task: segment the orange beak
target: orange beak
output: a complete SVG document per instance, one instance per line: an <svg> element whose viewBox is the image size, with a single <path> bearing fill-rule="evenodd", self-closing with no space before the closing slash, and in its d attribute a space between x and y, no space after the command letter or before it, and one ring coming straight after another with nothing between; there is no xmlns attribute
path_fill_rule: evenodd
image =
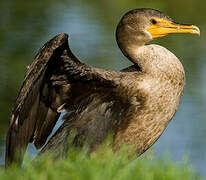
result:
<svg viewBox="0 0 206 180"><path fill-rule="evenodd" d="M196 34L200 35L200 31L198 27L193 25L187 25L175 23L174 22L163 19L157 18L153 18L153 19L155 22L155 24L153 24L146 29L151 35L153 39L165 36L169 34L179 33L183 33Z"/></svg>

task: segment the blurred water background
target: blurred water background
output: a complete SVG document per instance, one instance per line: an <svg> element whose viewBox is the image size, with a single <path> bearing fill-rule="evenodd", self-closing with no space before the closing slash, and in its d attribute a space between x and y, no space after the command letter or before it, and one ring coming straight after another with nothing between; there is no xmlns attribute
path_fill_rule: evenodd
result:
<svg viewBox="0 0 206 180"><path fill-rule="evenodd" d="M60 1L54 0L30 1L22 0L1 0L0 3L0 100L0 164L4 164L5 145L5 138L9 122L9 116L16 98L19 89L26 71L26 67L31 61L38 49L49 39L55 35L62 32L68 33L71 48L75 55L87 64L98 67L115 70L119 70L131 64L121 53L116 44L114 33L117 24L123 14L131 9L143 7L148 7L157 9L164 12L178 22L185 23L191 23L199 26L201 31L201 36L187 35L171 35L151 42L159 44L167 48L175 54L183 63L186 73L187 80L183 98L177 113L157 143L152 147L158 157L168 151L173 160L179 161L187 154L190 163L198 172L206 176L206 91L206 40L205 31L206 27L205 14L206 1L200 0L146 0L102 0L97 1L93 0L72 0L74 1L64 0Z"/></svg>

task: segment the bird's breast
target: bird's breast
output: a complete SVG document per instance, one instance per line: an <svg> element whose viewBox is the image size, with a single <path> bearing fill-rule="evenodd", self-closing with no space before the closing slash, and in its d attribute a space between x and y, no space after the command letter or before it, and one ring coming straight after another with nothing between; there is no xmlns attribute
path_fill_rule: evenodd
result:
<svg viewBox="0 0 206 180"><path fill-rule="evenodd" d="M182 83L178 82L171 81L167 79L163 80L162 77L157 78L157 77L154 78L150 76L145 76L139 81L132 83L133 88L129 88L134 92L131 93L133 97L131 103L133 103L133 112L130 111L127 117L129 122L128 122L127 126L123 127L120 131L118 131L115 137L115 142L114 144L118 146L119 142L123 142L127 144L135 146L136 152L140 155L152 145L158 138L162 133L171 119L174 115L178 107L180 101L184 86L184 79ZM144 100L139 104L139 99Z"/></svg>

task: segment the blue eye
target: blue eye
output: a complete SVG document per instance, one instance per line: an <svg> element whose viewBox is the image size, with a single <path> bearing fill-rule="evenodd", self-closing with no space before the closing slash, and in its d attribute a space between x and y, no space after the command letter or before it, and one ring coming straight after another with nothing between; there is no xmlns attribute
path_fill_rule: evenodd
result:
<svg viewBox="0 0 206 180"><path fill-rule="evenodd" d="M154 19L151 20L152 24L157 24L157 21Z"/></svg>

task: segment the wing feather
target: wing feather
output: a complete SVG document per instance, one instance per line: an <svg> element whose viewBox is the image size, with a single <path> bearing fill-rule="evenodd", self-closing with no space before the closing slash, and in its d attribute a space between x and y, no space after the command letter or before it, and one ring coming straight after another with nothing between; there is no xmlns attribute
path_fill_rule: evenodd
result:
<svg viewBox="0 0 206 180"><path fill-rule="evenodd" d="M49 41L42 47L30 66L26 75L11 115L10 124L7 136L6 145L6 168L13 162L21 164L26 149L29 142L34 142L35 146L38 148L42 147L45 143L60 115L60 111L68 108L76 113L83 107L87 109L80 111L83 116L84 113L85 119L77 115L75 119L81 123L81 121L88 122L90 117L95 114L93 118L96 123L95 127L98 129L98 123L100 123L102 128L110 126L114 119L116 119L116 115L107 112L106 115L104 109L110 108L110 102L108 102L108 97L110 97L111 93L115 94L116 87L120 85L121 79L126 74L123 72L113 72L91 67L81 62L74 56L69 48L68 41L68 35L64 34L59 34ZM117 107L116 101L119 104L123 104L128 106L128 101L119 93L115 99L110 99L111 103L114 101L112 108ZM91 126L84 126L90 133ZM104 99L100 98L105 96L106 90L108 96ZM67 130L71 128L70 124ZM86 97L87 104L85 101L85 96ZM104 130L105 134L108 130ZM91 135L93 132L91 129Z"/></svg>
<svg viewBox="0 0 206 180"><path fill-rule="evenodd" d="M12 112L6 143L6 168L12 162L21 163L28 143L34 140L34 136L40 138L44 137L40 143L37 139L35 145L38 147L42 146L46 140L45 140L52 130L55 124L58 119L59 115L56 111L49 107L51 102L47 104L42 96L41 91L44 86L50 75L48 72L52 73L54 71L52 66L60 57L63 51L68 45L68 35L64 34L59 34L45 44L39 51L29 68L28 72L27 72L16 102L15 106ZM48 93L52 93L53 89L49 89ZM49 94L46 95L49 96Z"/></svg>

